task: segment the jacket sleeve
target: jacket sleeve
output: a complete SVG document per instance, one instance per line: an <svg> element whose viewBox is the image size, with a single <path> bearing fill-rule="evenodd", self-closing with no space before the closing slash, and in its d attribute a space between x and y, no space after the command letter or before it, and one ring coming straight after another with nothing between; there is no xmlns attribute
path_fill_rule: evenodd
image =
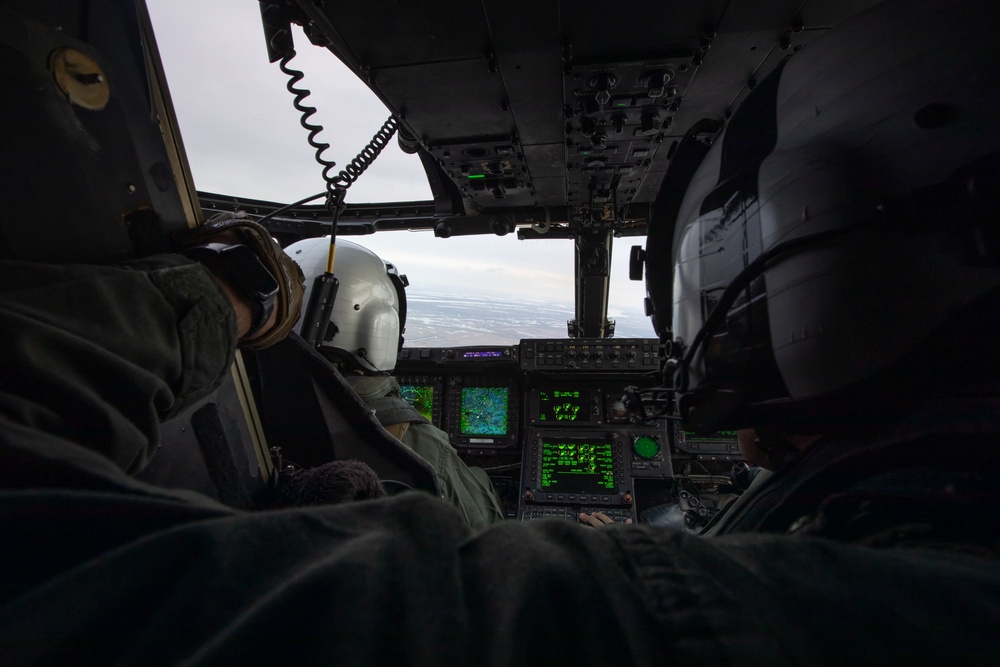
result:
<svg viewBox="0 0 1000 667"><path fill-rule="evenodd" d="M996 610L1000 600L1000 575L990 559L924 550L879 550L811 539L756 535L710 539L650 527L622 526L596 530L558 519L528 523L509 522L472 535L455 510L424 494L410 493L383 500L270 512L207 516L182 507L105 494L38 498L34 510L72 517L46 544L70 531L106 540L134 524L147 532L84 558L74 567L0 603L0 650L9 664L97 664L580 665L765 665L996 664ZM89 543L77 538L65 546L78 552ZM13 509L12 501L0 494L0 508Z"/></svg>
<svg viewBox="0 0 1000 667"><path fill-rule="evenodd" d="M449 441L446 433L430 424L413 422L403 435L402 442L430 464L434 470L444 499L458 508L468 526L479 530L504 520L504 514L496 493L488 476L482 469L468 466L460 457Z"/></svg>
<svg viewBox="0 0 1000 667"><path fill-rule="evenodd" d="M205 268L179 255L161 255L117 266L56 265L0 260L0 368L0 419L75 442L110 459L126 472L140 468L157 445L159 422L216 388L231 362L235 350L236 324L230 303Z"/></svg>

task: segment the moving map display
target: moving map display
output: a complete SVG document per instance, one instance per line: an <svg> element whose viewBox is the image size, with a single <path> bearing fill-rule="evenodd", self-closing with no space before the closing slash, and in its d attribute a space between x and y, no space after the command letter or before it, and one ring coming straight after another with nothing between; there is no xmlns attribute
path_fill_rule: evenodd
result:
<svg viewBox="0 0 1000 667"><path fill-rule="evenodd" d="M542 440L540 487L543 491L574 494L612 494L617 491L614 474L613 443L596 441L582 438L578 439Z"/></svg>
<svg viewBox="0 0 1000 667"><path fill-rule="evenodd" d="M506 436L508 432L508 414L509 392L508 387L462 387L461 394L460 425L459 433L464 436Z"/></svg>
<svg viewBox="0 0 1000 667"><path fill-rule="evenodd" d="M430 422L434 424L433 411L435 403L435 396L434 387L430 385L400 385L400 395L405 400L425 418Z"/></svg>

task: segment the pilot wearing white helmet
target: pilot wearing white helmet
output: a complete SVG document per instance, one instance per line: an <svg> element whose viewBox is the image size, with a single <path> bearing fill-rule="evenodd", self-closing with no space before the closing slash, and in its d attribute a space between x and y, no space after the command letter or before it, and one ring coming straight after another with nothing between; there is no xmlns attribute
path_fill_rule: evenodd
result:
<svg viewBox="0 0 1000 667"><path fill-rule="evenodd" d="M470 468L459 458L446 433L431 424L401 396L398 382L390 374L395 367L406 320L405 275L400 275L395 267L360 245L338 239L336 246L336 274L339 284L330 319L317 325L327 327L320 335L319 351L340 370L348 383L373 411L382 426L430 464L434 471L443 496L461 511L467 523L474 528L483 528L504 518L503 512L488 476L480 468ZM285 250L301 267L306 278L305 303L309 298L315 277L326 272L330 245L328 238L311 238L294 243ZM300 334L303 323L301 319L296 329Z"/></svg>

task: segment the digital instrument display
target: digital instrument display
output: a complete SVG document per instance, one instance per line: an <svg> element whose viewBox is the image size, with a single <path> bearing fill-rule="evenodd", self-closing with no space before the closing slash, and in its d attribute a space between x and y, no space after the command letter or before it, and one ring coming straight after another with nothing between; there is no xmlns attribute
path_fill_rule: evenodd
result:
<svg viewBox="0 0 1000 667"><path fill-rule="evenodd" d="M434 416L435 396L434 387L430 385L400 385L400 396L418 411L429 423L434 423L433 414Z"/></svg>
<svg viewBox="0 0 1000 667"><path fill-rule="evenodd" d="M508 432L508 416L509 392L508 387L462 387L461 394L460 424L459 433L463 436L506 436Z"/></svg>
<svg viewBox="0 0 1000 667"><path fill-rule="evenodd" d="M684 440L689 443L711 442L713 443L722 440L736 440L738 437L738 431L734 430L730 430L718 431L706 434L693 431L683 430Z"/></svg>
<svg viewBox="0 0 1000 667"><path fill-rule="evenodd" d="M658 440L653 436L637 436L633 442L633 450L636 455L643 459L652 459L660 453L661 449Z"/></svg>
<svg viewBox="0 0 1000 667"><path fill-rule="evenodd" d="M717 431L710 433L701 433L684 429L677 423L674 427L674 445L679 451L702 456L721 456L728 459L732 458L739 459L743 458L738 442L738 431L734 430Z"/></svg>
<svg viewBox="0 0 1000 667"><path fill-rule="evenodd" d="M498 358L503 356L503 351L499 350L468 350L463 352L462 357L467 359L474 358Z"/></svg>
<svg viewBox="0 0 1000 667"><path fill-rule="evenodd" d="M539 423L582 423L589 422L591 417L590 402L590 392L577 389L540 389L538 393L538 415L537 419Z"/></svg>
<svg viewBox="0 0 1000 667"><path fill-rule="evenodd" d="M614 468L613 443L605 441L595 441L584 438L542 440L540 490L549 492L575 494L611 494L616 492Z"/></svg>

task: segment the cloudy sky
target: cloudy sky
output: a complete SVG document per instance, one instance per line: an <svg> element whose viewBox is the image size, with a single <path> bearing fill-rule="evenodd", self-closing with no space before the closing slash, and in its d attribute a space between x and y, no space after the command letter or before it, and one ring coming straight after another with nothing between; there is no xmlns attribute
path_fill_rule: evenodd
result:
<svg viewBox="0 0 1000 667"><path fill-rule="evenodd" d="M247 0L147 0L191 169L198 190L287 203L325 190L320 170L285 85L287 80L275 64L268 64L258 4ZM392 232L353 238L395 264L411 279L411 289L562 303L573 309L572 241L518 241L515 235L437 238L428 232ZM295 26L296 58L291 65L306 72L302 84L313 92L307 103L319 111L311 118L326 128L318 138L332 146L323 156L336 161L338 171L363 148L389 115L387 108L328 51L313 46ZM394 139L373 165L348 191L347 202L411 201L429 199L430 192L417 157L403 154ZM642 313L643 284L628 280L628 249L643 239L618 238L613 266L609 316L618 320L619 336L653 336L652 327Z"/></svg>

